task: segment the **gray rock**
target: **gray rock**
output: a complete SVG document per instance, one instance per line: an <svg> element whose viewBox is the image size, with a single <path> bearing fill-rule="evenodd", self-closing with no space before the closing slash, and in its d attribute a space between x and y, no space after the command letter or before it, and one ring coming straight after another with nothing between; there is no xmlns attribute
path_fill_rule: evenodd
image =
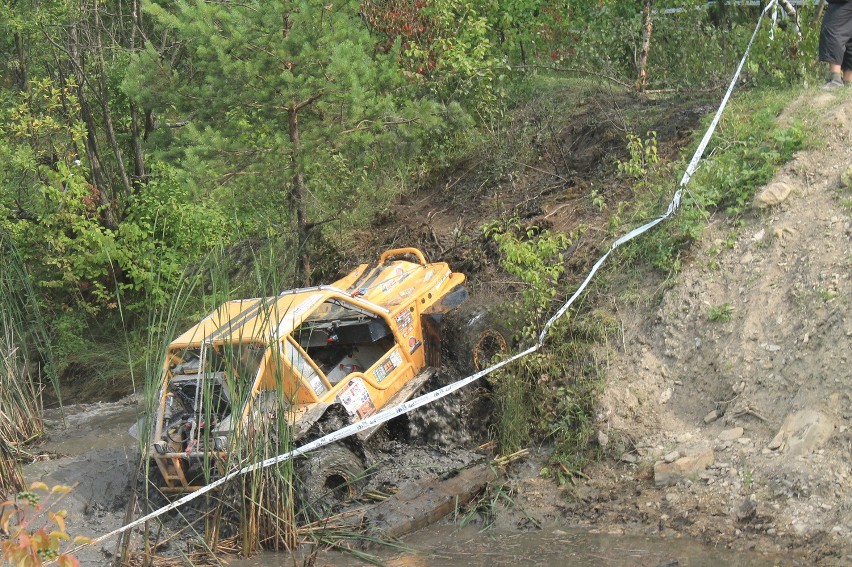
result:
<svg viewBox="0 0 852 567"><path fill-rule="evenodd" d="M714 409L705 415L703 419L704 423L707 424L711 423L717 420L720 416L718 410Z"/></svg>
<svg viewBox="0 0 852 567"><path fill-rule="evenodd" d="M756 515L757 507L757 502L755 497L752 495L743 500L737 508L734 514L737 521L744 522L749 520Z"/></svg>
<svg viewBox="0 0 852 567"><path fill-rule="evenodd" d="M834 423L828 416L813 410L803 410L787 416L780 431L787 432L786 441L787 445L786 452L793 456L797 456L812 453L827 441L834 432Z"/></svg>
<svg viewBox="0 0 852 567"><path fill-rule="evenodd" d="M742 427L737 427L722 431L718 436L719 441L732 441L739 438L743 435L744 431Z"/></svg>
<svg viewBox="0 0 852 567"><path fill-rule="evenodd" d="M667 463L671 463L678 459L681 455L679 450L675 450L663 456L663 460Z"/></svg>
<svg viewBox="0 0 852 567"><path fill-rule="evenodd" d="M630 453L625 453L621 455L620 459L621 461L626 463L633 464L637 463L638 461L639 460L637 456Z"/></svg>
<svg viewBox="0 0 852 567"><path fill-rule="evenodd" d="M754 203L754 207L759 208L765 208L778 205L784 202L790 195L793 189L791 185L783 181L779 181L767 185L756 197Z"/></svg>
<svg viewBox="0 0 852 567"><path fill-rule="evenodd" d="M846 169L846 171L842 173L840 177L841 185L846 188L852 188L852 165Z"/></svg>
<svg viewBox="0 0 852 567"><path fill-rule="evenodd" d="M779 449L783 446L785 438L785 432L782 428L775 436L770 442L767 446L767 449L774 451Z"/></svg>

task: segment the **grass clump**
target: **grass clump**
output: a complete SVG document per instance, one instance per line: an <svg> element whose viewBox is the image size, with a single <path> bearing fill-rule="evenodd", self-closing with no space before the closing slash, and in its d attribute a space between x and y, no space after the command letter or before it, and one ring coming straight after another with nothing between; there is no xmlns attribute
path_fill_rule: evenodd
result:
<svg viewBox="0 0 852 567"><path fill-rule="evenodd" d="M46 385L52 383L57 394L58 390L49 341L28 273L17 250L4 233L0 231L0 330L0 417L0 501L4 495L22 490L23 482L16 461L23 446L40 438L45 431L42 416L42 392ZM41 358L34 354L35 349L39 351Z"/></svg>
<svg viewBox="0 0 852 567"><path fill-rule="evenodd" d="M731 320L733 312L733 307L728 303L721 304L723 305L709 307L707 315L709 320L715 322L728 322Z"/></svg>

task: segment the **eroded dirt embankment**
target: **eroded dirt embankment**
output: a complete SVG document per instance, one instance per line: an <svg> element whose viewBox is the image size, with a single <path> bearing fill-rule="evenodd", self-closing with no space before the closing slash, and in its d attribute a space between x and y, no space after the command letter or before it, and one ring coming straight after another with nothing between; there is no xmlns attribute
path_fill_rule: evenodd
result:
<svg viewBox="0 0 852 567"><path fill-rule="evenodd" d="M647 532L686 534L731 547L807 551L805 563L852 564L852 328L852 190L840 181L852 166L852 100L847 96L809 91L786 110L780 121L796 117L826 134L826 146L801 152L768 184L764 198L774 204L758 203L739 229L718 220L708 233L694 259L663 294L659 305L641 303L625 311L623 344L608 373L606 392L600 409L599 427L609 441L611 457L586 471L591 479L576 490L577 505L568 508L583 521Z"/></svg>

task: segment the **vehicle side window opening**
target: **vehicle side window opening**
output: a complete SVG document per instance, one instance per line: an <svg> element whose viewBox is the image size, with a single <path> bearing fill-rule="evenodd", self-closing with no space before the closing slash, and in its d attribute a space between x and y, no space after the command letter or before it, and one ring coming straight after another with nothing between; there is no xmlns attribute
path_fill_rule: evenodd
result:
<svg viewBox="0 0 852 567"><path fill-rule="evenodd" d="M330 299L314 310L298 328L294 330L293 337L321 371L332 386L337 384L352 372L365 372L375 364L395 346L395 340L389 325L381 318L358 307L337 299Z"/></svg>
<svg viewBox="0 0 852 567"><path fill-rule="evenodd" d="M204 408L205 398L214 401L210 406L216 414L225 414L229 412L230 404L224 388L224 374L225 364L220 352L214 347L208 345L203 347L191 347L173 352L170 358L172 365L170 369L169 393L176 398L185 412L201 413Z"/></svg>
<svg viewBox="0 0 852 567"><path fill-rule="evenodd" d="M292 372L289 366L283 362L282 348L278 341L274 341L265 350L258 369L253 380L244 384L240 399L242 403L241 420L255 432L258 424L264 421L261 416L272 419L283 412L287 412L293 404L298 403L297 395L292 386Z"/></svg>
<svg viewBox="0 0 852 567"><path fill-rule="evenodd" d="M202 440L206 443L211 431L231 414L231 399L226 385L225 366L221 352L210 344L182 349L171 352L169 356L170 374L164 405L161 439L168 442L172 450L185 451L197 450Z"/></svg>
<svg viewBox="0 0 852 567"><path fill-rule="evenodd" d="M302 380L294 380L290 387L297 390L288 393L300 402L310 402L315 401L328 391L330 385L328 383L303 352L289 337L288 340L283 341L284 351L283 355L289 363L293 371L297 376L301 376ZM300 381L304 388L298 388Z"/></svg>
<svg viewBox="0 0 852 567"><path fill-rule="evenodd" d="M200 370L203 358L204 362L205 372L219 372L223 370L224 362L218 351L209 345L204 347L196 346L177 350L170 353L170 371L172 375L182 375L197 374Z"/></svg>

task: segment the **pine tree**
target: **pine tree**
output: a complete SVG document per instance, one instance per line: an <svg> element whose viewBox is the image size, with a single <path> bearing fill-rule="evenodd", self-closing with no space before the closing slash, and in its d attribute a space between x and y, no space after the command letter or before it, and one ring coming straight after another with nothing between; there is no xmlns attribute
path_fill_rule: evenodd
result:
<svg viewBox="0 0 852 567"><path fill-rule="evenodd" d="M179 152L183 166L195 183L217 193L230 192L240 219L258 219L254 230L294 231L298 250L297 283L308 283L311 273L309 244L318 224L356 214L359 208L381 199L372 188L383 152L403 153L413 140L413 130L429 125L430 102L407 100L406 78L398 69L396 52L382 53L376 50L377 41L361 20L358 1L340 0L328 3L289 1L272 3L260 2L239 5L196 0L179 4L163 3L151 5L149 12L162 28L178 36L179 42L160 50L151 45L135 62L124 88L144 106L154 106L160 114L159 144L163 151ZM163 132L163 123L174 127Z"/></svg>

